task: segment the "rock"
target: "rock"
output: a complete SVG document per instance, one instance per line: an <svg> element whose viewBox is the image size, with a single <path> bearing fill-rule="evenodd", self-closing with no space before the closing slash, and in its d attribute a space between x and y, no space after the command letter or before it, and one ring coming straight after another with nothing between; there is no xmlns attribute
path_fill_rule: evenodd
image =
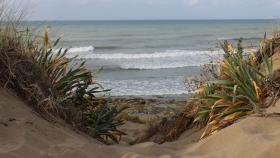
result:
<svg viewBox="0 0 280 158"><path fill-rule="evenodd" d="M144 100L140 100L140 104L143 104L141 105L146 104L146 101Z"/></svg>

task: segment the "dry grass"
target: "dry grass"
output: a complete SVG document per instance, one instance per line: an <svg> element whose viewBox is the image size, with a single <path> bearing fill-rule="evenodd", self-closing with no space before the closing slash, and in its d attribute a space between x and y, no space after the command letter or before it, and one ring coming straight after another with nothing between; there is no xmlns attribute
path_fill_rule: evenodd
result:
<svg viewBox="0 0 280 158"><path fill-rule="evenodd" d="M40 111L42 110L47 111L49 110L41 107L49 107L53 104L51 99L47 96L50 96L50 92L48 91L48 87L50 87L50 83L46 79L46 75L39 66L32 58L34 50L32 49L33 45L27 37L26 34L21 33L16 29L15 24L11 22L0 28L0 77L0 83L1 87L13 89L31 105L36 109ZM42 114L46 114L46 112L42 112Z"/></svg>
<svg viewBox="0 0 280 158"><path fill-rule="evenodd" d="M63 51L62 49L57 48L58 40L54 42L50 42L47 30L43 38L35 36L27 29L21 30L22 26L20 24L22 15L21 11L6 10L7 3L0 3L0 19L3 19L0 28L0 87L11 89L20 96L39 114L47 120L52 121L56 121L60 118L71 124L74 128L78 129L107 144L108 138L118 143L118 138L125 134L117 129L118 126L123 124L123 121L117 118L118 114L122 112L125 108L120 109L114 106L109 106L106 98L94 96L97 93L102 93L108 91L101 88L99 84L93 81L93 77L91 72L85 68L85 62L76 61L76 57L70 59L66 57L67 50Z"/></svg>
<svg viewBox="0 0 280 158"><path fill-rule="evenodd" d="M151 122L147 131L146 132L145 130L143 135L133 142L130 144L136 144L145 142L150 141L152 141L159 144L166 142L174 141L175 140L185 131L192 128L197 127L197 125L193 124L194 119L197 112L199 108L203 103L200 101L192 100L194 101L189 101L182 112L169 118L165 118L159 121L155 122Z"/></svg>

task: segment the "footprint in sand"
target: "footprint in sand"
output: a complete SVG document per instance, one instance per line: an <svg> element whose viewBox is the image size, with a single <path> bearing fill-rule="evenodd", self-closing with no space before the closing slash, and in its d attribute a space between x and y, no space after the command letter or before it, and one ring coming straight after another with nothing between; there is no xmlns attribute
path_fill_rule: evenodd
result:
<svg viewBox="0 0 280 158"><path fill-rule="evenodd" d="M0 136L1 134L0 141L0 153L7 153L18 149L22 146L23 146L25 141L24 138L25 131L21 129L16 128L7 124L9 126L0 126Z"/></svg>

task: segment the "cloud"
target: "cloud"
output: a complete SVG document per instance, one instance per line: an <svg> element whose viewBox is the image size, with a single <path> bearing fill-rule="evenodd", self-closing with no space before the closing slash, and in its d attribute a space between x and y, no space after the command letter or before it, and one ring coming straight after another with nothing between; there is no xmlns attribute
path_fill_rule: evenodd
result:
<svg viewBox="0 0 280 158"><path fill-rule="evenodd" d="M190 6L194 6L198 5L200 1L198 0L188 0L187 4Z"/></svg>
<svg viewBox="0 0 280 158"><path fill-rule="evenodd" d="M32 12L29 17L31 19L60 19L64 20L73 19L95 19L99 20L106 19L209 19L229 19L252 18L254 19L259 18L272 18L279 15L280 0L12 0L17 2L28 1L32 4L30 8Z"/></svg>

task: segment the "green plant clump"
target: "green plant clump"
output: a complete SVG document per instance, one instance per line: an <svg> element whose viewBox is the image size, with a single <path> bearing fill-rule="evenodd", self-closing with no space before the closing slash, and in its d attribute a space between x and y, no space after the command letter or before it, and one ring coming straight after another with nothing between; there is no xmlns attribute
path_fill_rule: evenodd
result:
<svg viewBox="0 0 280 158"><path fill-rule="evenodd" d="M64 119L74 127L87 133L101 141L107 142L106 137L118 142L117 137L121 137L124 133L116 128L124 122L116 117L126 108L119 108L107 105L107 99L101 94L109 90L104 90L99 84L93 81L93 75L85 66L85 61L78 60L77 56L72 58L67 58L67 49L58 49L59 38L52 45L49 41L48 31L46 31L42 41L36 36L29 29L23 30L19 20L11 21L8 18L5 22L1 22L0 29L0 86L6 88L14 90L20 96L43 117L50 121L55 121L56 117L60 117Z"/></svg>
<svg viewBox="0 0 280 158"><path fill-rule="evenodd" d="M101 97L96 97L96 94L108 91L100 88L100 85L94 82L92 74L89 70L85 68L85 61L78 63L77 56L70 58L66 58L67 49L63 50L62 48L58 49L54 49L58 44L60 39L56 40L52 46L49 42L48 32L46 31L45 33L43 45L41 48L36 51L34 58L42 69L46 72L50 82L51 82L51 91L55 100L58 100L57 105L65 105L64 108L72 104L80 110L81 110L82 120L81 119L82 130L104 142L107 140L104 139L111 138L113 141L118 142L117 136L121 137L124 133L116 128L124 123L120 120L116 118L125 108L110 107L105 99Z"/></svg>
<svg viewBox="0 0 280 158"><path fill-rule="evenodd" d="M260 53L263 63L258 63L254 52L249 49L247 53L242 48L240 39L237 49L233 48L232 44L226 41L221 45L224 51L224 59L215 66L210 72L212 73L211 80L206 82L203 82L198 90L199 94L195 95L195 99L201 100L205 100L209 103L201 107L195 117L194 123L205 124L206 128L201 138L203 138L214 133L223 128L231 124L238 119L250 114L262 111L265 108L274 104L276 93L270 85L272 81L271 77L272 75L272 62L265 51L267 44L264 40L260 42Z"/></svg>

